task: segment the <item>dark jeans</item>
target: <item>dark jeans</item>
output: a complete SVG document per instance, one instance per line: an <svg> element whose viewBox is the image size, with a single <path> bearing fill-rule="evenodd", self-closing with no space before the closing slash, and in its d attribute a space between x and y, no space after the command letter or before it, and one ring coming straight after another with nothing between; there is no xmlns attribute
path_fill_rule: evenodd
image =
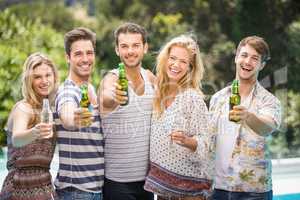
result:
<svg viewBox="0 0 300 200"><path fill-rule="evenodd" d="M263 193L245 192L234 192L222 190L216 189L214 189L211 200L272 200L273 198L273 194L272 190L268 192Z"/></svg>
<svg viewBox="0 0 300 200"><path fill-rule="evenodd" d="M153 194L149 192L144 190L143 187L145 182L144 181L138 182L133 182L125 183L117 182L107 179L105 179L104 184L103 194L104 196L104 200L151 200L155 199Z"/></svg>
<svg viewBox="0 0 300 200"><path fill-rule="evenodd" d="M77 189L73 187L68 187L63 189L57 190L56 191L59 197L59 200L102 200L102 193L95 193L87 192Z"/></svg>

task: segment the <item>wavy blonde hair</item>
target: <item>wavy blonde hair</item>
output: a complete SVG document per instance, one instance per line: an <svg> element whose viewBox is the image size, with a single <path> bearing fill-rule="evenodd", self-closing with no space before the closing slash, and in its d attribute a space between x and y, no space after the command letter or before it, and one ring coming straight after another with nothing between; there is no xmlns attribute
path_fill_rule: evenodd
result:
<svg viewBox="0 0 300 200"><path fill-rule="evenodd" d="M170 51L172 47L177 46L185 48L188 52L190 59L190 64L188 72L177 82L178 91L181 91L190 88L196 89L202 96L203 94L201 90L201 81L203 77L204 71L204 67L203 62L201 58L200 51L196 41L194 40L192 35L183 34L172 39L163 46L159 53L156 60L157 64L156 66L157 78L157 89L155 95L153 106L154 111L154 115L159 118L165 109L164 101L168 96L170 92L170 84L169 79L166 72L166 67L168 60Z"/></svg>
<svg viewBox="0 0 300 200"><path fill-rule="evenodd" d="M43 64L47 65L51 68L54 75L54 87L52 91L50 91L49 96L49 100L51 104L53 104L58 86L58 72L56 67L52 61L46 56L41 53L37 52L32 54L26 59L26 60L23 66L22 83L22 94L25 101L29 103L32 107L37 109L41 108L42 104L42 97L39 96L34 90L32 82L33 82L33 73L32 73L35 68Z"/></svg>

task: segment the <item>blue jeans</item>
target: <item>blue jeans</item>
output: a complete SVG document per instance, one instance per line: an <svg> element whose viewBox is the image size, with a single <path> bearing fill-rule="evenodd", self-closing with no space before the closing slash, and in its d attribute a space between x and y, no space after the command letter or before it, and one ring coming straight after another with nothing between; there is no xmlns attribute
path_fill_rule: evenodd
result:
<svg viewBox="0 0 300 200"><path fill-rule="evenodd" d="M94 193L83 191L73 187L67 187L69 188L60 189L56 190L57 194L59 198L59 200L102 200L102 193Z"/></svg>
<svg viewBox="0 0 300 200"><path fill-rule="evenodd" d="M263 193L245 192L234 192L222 190L216 189L214 189L211 200L272 200L273 198L273 194L272 190L268 192Z"/></svg>

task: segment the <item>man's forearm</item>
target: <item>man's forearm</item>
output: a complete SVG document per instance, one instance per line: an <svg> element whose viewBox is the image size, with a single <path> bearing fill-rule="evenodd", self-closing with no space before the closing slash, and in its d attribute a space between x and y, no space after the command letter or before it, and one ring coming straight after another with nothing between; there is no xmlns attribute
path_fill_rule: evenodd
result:
<svg viewBox="0 0 300 200"><path fill-rule="evenodd" d="M100 111L103 115L104 114L108 113L115 109L118 105L114 100L113 96L111 96L113 95L108 93L103 92L102 95L101 95L99 100L100 104Z"/></svg>
<svg viewBox="0 0 300 200"><path fill-rule="evenodd" d="M71 104L67 104L63 106L60 112L59 118L60 117L62 124L65 129L74 130L76 127L74 119L74 111L76 107L77 106L75 106Z"/></svg>
<svg viewBox="0 0 300 200"><path fill-rule="evenodd" d="M245 121L246 123L253 131L262 136L266 136L267 135L276 129L276 127L274 122L272 119L265 117L259 117L254 114L250 112L249 112L246 120Z"/></svg>

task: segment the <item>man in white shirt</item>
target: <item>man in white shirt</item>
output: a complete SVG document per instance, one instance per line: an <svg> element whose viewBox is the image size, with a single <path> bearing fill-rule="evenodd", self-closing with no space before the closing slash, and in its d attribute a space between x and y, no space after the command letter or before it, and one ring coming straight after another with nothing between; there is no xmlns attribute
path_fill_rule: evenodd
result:
<svg viewBox="0 0 300 200"><path fill-rule="evenodd" d="M210 110L213 116L214 130L217 137L216 146L216 170L215 185L212 200L248 200L253 199L272 200L271 162L270 155L266 141L268 137L273 132L280 126L281 116L281 107L278 99L260 85L257 79L259 72L264 68L269 57L269 47L262 37L252 36L243 39L238 46L235 58L236 70L236 79L240 82L239 90L241 98L241 104L232 108L231 112L229 109L229 98L231 94L231 88L227 87L216 93L212 98L210 102ZM238 122L229 121L229 115L236 118Z"/></svg>

